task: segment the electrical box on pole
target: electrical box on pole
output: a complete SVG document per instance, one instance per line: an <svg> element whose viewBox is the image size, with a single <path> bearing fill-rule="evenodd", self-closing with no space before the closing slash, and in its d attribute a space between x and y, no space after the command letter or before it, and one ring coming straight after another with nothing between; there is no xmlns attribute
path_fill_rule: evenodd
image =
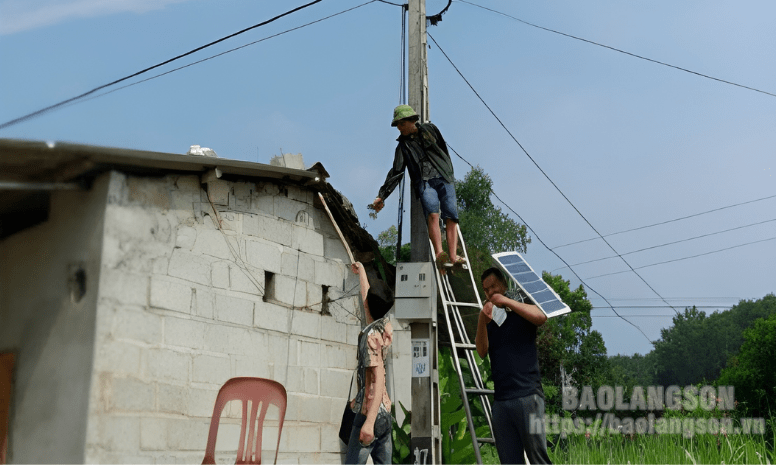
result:
<svg viewBox="0 0 776 466"><path fill-rule="evenodd" d="M398 263L396 268L395 313L395 318L417 322L436 322L437 314L437 287L433 262Z"/></svg>

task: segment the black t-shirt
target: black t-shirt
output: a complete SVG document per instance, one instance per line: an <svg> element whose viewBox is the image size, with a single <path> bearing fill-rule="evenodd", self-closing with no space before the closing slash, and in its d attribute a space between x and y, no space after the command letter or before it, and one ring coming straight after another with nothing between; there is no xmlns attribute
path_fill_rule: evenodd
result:
<svg viewBox="0 0 776 466"><path fill-rule="evenodd" d="M537 357L536 338L537 327L513 311L508 311L506 320L500 327L492 320L487 326L489 348L488 352L491 360L491 368L495 391L495 399L501 401L528 396L536 394L544 398L541 382L541 376Z"/></svg>

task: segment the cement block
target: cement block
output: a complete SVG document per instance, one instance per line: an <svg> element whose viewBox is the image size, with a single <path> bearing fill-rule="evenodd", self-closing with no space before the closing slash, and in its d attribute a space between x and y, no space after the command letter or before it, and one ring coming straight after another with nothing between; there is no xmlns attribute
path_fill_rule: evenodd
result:
<svg viewBox="0 0 776 466"><path fill-rule="evenodd" d="M342 448L340 439L338 435L339 431L339 421L336 423L321 426L321 452L330 454L325 456L330 459L327 464L341 464L341 459L339 458L339 454ZM335 458L337 459L332 462L330 461Z"/></svg>
<svg viewBox="0 0 776 466"><path fill-rule="evenodd" d="M182 415L188 412L188 391L186 387L182 386L172 385L160 383L157 388L157 408L159 412Z"/></svg>
<svg viewBox="0 0 776 466"><path fill-rule="evenodd" d="M324 350L322 356L322 367L332 369L340 369L347 370L355 368L356 360L356 347L344 345L327 344L322 346Z"/></svg>
<svg viewBox="0 0 776 466"><path fill-rule="evenodd" d="M292 238L291 247L312 255L324 257L324 245L323 236L314 230L296 224L292 226Z"/></svg>
<svg viewBox="0 0 776 466"><path fill-rule="evenodd" d="M323 298L322 287L306 281L306 294L305 305L304 307L317 313L320 313L322 306Z"/></svg>
<svg viewBox="0 0 776 466"><path fill-rule="evenodd" d="M223 452L230 452L234 455L238 449L241 431L241 425L239 424L229 423L222 420L219 426L216 442L216 451Z"/></svg>
<svg viewBox="0 0 776 466"><path fill-rule="evenodd" d="M162 317L147 311L124 307L116 309L114 316L114 322L112 330L112 334L115 338L136 340L151 344L161 343L162 339Z"/></svg>
<svg viewBox="0 0 776 466"><path fill-rule="evenodd" d="M168 270L168 275L204 285L210 285L211 268L211 264L215 259L190 252L186 252L181 249L175 249L172 254Z"/></svg>
<svg viewBox="0 0 776 466"><path fill-rule="evenodd" d="M111 410L126 411L143 411L150 412L155 410L155 393L156 389L153 384L136 379L130 378L114 378L111 379L111 394L109 400L109 407Z"/></svg>
<svg viewBox="0 0 776 466"><path fill-rule="evenodd" d="M321 396L330 397L337 397L346 396L352 376L352 370L340 370L324 368L321 371L320 394Z"/></svg>
<svg viewBox="0 0 776 466"><path fill-rule="evenodd" d="M352 325L348 327L347 344L355 347L358 343L358 337L360 333L360 325Z"/></svg>
<svg viewBox="0 0 776 466"><path fill-rule="evenodd" d="M211 418L213 414L216 398L217 400L218 389L212 389L190 388L188 394L188 405L187 414L192 417Z"/></svg>
<svg viewBox="0 0 776 466"><path fill-rule="evenodd" d="M291 235L292 229L292 224L287 221L283 221L273 217L259 214L255 215L245 216L243 220L243 232L244 234L264 239L271 242L287 246L291 246L292 239Z"/></svg>
<svg viewBox="0 0 776 466"><path fill-rule="evenodd" d="M245 247L247 262L249 265L257 269L269 271L275 273L280 273L282 268L281 256L284 249L277 244L273 244L268 242L252 240L245 240ZM290 233L288 237L290 243ZM258 272L253 273L258 275Z"/></svg>
<svg viewBox="0 0 776 466"><path fill-rule="evenodd" d="M235 201L235 204L238 210L243 211L250 209L252 196L256 191L256 183L240 182L233 182L233 189Z"/></svg>
<svg viewBox="0 0 776 466"><path fill-rule="evenodd" d="M110 372L116 374L139 376L140 374L141 348L135 344L107 338L102 344L96 345L94 365L96 372Z"/></svg>
<svg viewBox="0 0 776 466"><path fill-rule="evenodd" d="M280 195L274 197L275 211L275 215L279 218L291 222L296 222L297 214L301 211L312 211L311 205Z"/></svg>
<svg viewBox="0 0 776 466"><path fill-rule="evenodd" d="M308 423L327 423L330 417L331 402L331 398L327 398L311 395L295 393L288 393L288 406L286 416L286 421L298 421ZM302 448L297 444L289 441L290 448L299 451L310 451ZM285 424L283 434L285 435ZM313 451L319 451L318 449Z"/></svg>
<svg viewBox="0 0 776 466"><path fill-rule="evenodd" d="M319 369L315 368L296 366L290 366L288 369L286 388L289 392L293 392L314 395L318 395L319 389Z"/></svg>
<svg viewBox="0 0 776 466"><path fill-rule="evenodd" d="M192 301L195 303L195 308L192 313L197 316L209 319L213 319L215 314L215 294L206 289L200 288L193 290L194 296Z"/></svg>
<svg viewBox="0 0 776 466"><path fill-rule="evenodd" d="M209 230L201 228L197 232L195 243L192 250L193 253L211 256L222 259L232 259L233 257L224 234L219 230Z"/></svg>
<svg viewBox="0 0 776 466"><path fill-rule="evenodd" d="M204 343L204 349L207 351L228 354L231 349L229 342L229 338L230 332L228 327L215 323L211 323L205 326Z"/></svg>
<svg viewBox="0 0 776 466"><path fill-rule="evenodd" d="M279 381L287 379L286 370L289 365L295 358L290 358L289 353L293 351L294 355L296 354L296 348L291 348L288 336L268 335L269 358L269 362L271 373L271 378Z"/></svg>
<svg viewBox="0 0 776 466"><path fill-rule="evenodd" d="M162 279L158 277L151 277L150 296L150 303L151 307L170 310L187 314L191 312L191 302L192 288L186 285Z"/></svg>
<svg viewBox="0 0 776 466"><path fill-rule="evenodd" d="M249 355L255 355L257 351L267 350L265 335L258 335L252 327L248 329L239 327L228 326L229 334L230 354Z"/></svg>
<svg viewBox="0 0 776 466"><path fill-rule="evenodd" d="M182 382L188 382L190 375L191 356L190 355L167 349L159 349L151 348L144 351L145 374L154 381L165 382L173 381Z"/></svg>
<svg viewBox="0 0 776 466"><path fill-rule="evenodd" d="M229 269L230 277L230 290L256 295L261 295L259 288L260 286L263 292L264 285L264 275L263 270L257 271L243 266L232 264Z"/></svg>
<svg viewBox="0 0 776 466"><path fill-rule="evenodd" d="M303 305L306 299L306 282L300 281L293 277L283 275L275 274L273 278L272 283L268 283L265 292L265 296L283 304L290 306L299 306Z"/></svg>
<svg viewBox="0 0 776 466"><path fill-rule="evenodd" d="M321 326L321 339L334 342L343 343L347 343L347 325L336 321L332 316L321 316L320 324Z"/></svg>
<svg viewBox="0 0 776 466"><path fill-rule="evenodd" d="M312 341L300 340L297 347L299 352L298 355L297 364L301 366L320 368L321 366L321 360L322 346L320 343Z"/></svg>
<svg viewBox="0 0 776 466"><path fill-rule="evenodd" d="M284 424L281 441L281 451L316 452L320 452L320 425L290 425L287 429ZM282 448L284 443L286 443L286 448Z"/></svg>
<svg viewBox="0 0 776 466"><path fill-rule="evenodd" d="M166 316L164 319L164 342L166 345L182 347L193 349L204 349L204 341L205 323L197 321Z"/></svg>
<svg viewBox="0 0 776 466"><path fill-rule="evenodd" d="M227 357L219 357L204 355L194 355L192 369L192 382L208 383L218 385L223 385L231 376L231 360Z"/></svg>
<svg viewBox="0 0 776 466"><path fill-rule="evenodd" d="M315 278L315 266L313 258L310 255L286 248L282 255L282 259L281 274L286 276L297 277L302 280L310 282L313 282Z"/></svg>
<svg viewBox="0 0 776 466"><path fill-rule="evenodd" d="M149 279L147 275L130 273L115 269L106 268L101 271L99 288L100 298L106 298L120 304L143 306L147 306L148 302L149 284Z"/></svg>
<svg viewBox="0 0 776 466"><path fill-rule="evenodd" d="M105 450L116 453L122 452L131 453L135 453L139 451L140 447L140 418L136 417L128 417L113 415L105 415L100 417L98 422L100 423L98 446Z"/></svg>
<svg viewBox="0 0 776 466"><path fill-rule="evenodd" d="M203 451L203 445L207 445L207 439L210 421L209 419L170 419L168 422L168 448L172 451Z"/></svg>
<svg viewBox="0 0 776 466"><path fill-rule="evenodd" d="M271 378L266 352L262 353L257 352L255 356L232 356L232 359L235 370L234 377L250 377Z"/></svg>
<svg viewBox="0 0 776 466"><path fill-rule="evenodd" d="M261 194L262 193L254 193L251 202L251 212L257 213L256 212L264 214L268 216L274 217L274 203L273 196Z"/></svg>
<svg viewBox="0 0 776 466"><path fill-rule="evenodd" d="M197 233L196 229L190 226L184 225L178 225L176 232L176 236L175 247L180 248L186 251L191 251L194 246L197 237ZM190 209L191 202L189 202L188 206Z"/></svg>
<svg viewBox="0 0 776 466"><path fill-rule="evenodd" d="M229 206L229 196L231 189L230 183L223 180L214 179L208 182L206 185L207 196L210 202L217 205Z"/></svg>
<svg viewBox="0 0 776 466"><path fill-rule="evenodd" d="M262 329L273 330L281 332L288 332L289 320L289 314L290 310L284 307L268 302L256 302L254 310L254 327Z"/></svg>
<svg viewBox="0 0 776 466"><path fill-rule="evenodd" d="M315 274L314 283L318 285L323 285L331 287L342 288L346 270L344 263L328 260L323 260L314 262Z"/></svg>
<svg viewBox="0 0 776 466"><path fill-rule="evenodd" d="M223 289L228 289L230 286L230 270L229 272L230 264L225 261L219 261L211 264L211 282L213 287Z"/></svg>
<svg viewBox="0 0 776 466"><path fill-rule="evenodd" d="M321 336L321 315L319 314L306 311L292 311L293 315L291 331L292 334L300 336L304 336L317 339Z"/></svg>
<svg viewBox="0 0 776 466"><path fill-rule="evenodd" d="M297 186L289 185L287 189L288 198L294 200L310 205L312 205L313 201L313 196L317 196L317 194L314 194L310 189Z"/></svg>
<svg viewBox="0 0 776 466"><path fill-rule="evenodd" d="M243 299L224 295L216 294L216 319L221 321L234 323L246 326L253 326L253 314L254 302Z"/></svg>
<svg viewBox="0 0 776 466"><path fill-rule="evenodd" d="M161 451L166 451L168 447L167 442L167 420L162 418L141 418L140 423L140 446L141 450Z"/></svg>
<svg viewBox="0 0 776 466"><path fill-rule="evenodd" d="M350 261L348 254L336 232L332 235L328 235L324 236L324 256L328 259L337 259L345 263L349 263Z"/></svg>

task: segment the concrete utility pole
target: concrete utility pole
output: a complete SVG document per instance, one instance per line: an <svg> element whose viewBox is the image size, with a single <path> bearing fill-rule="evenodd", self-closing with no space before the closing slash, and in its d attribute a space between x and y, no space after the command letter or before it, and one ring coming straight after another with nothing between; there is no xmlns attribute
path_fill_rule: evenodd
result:
<svg viewBox="0 0 776 466"><path fill-rule="evenodd" d="M441 448L438 377L436 322L411 322L411 338L413 342L413 353L420 352L427 354L427 360L431 370L424 372L425 376L415 376L415 369L413 372L411 392L412 398L411 446L410 451L414 464L441 464ZM420 116L420 123L429 122L426 17L425 0L409 0L408 43L408 103ZM412 188L411 191L411 262L429 262L431 257L426 219L420 202ZM429 309L427 315L436 315L436 309Z"/></svg>

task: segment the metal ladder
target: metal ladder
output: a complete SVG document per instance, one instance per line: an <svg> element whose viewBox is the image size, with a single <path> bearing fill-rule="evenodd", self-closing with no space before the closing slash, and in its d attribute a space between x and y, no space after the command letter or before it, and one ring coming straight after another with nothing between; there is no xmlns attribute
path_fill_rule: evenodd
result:
<svg viewBox="0 0 776 466"><path fill-rule="evenodd" d="M448 331L452 348L452 356L461 391L461 397L465 410L469 432L472 439L477 464L482 464L480 449L480 443L489 443L495 445L495 441L493 437L478 439L472 417L469 396L479 396L491 435L493 431L490 400L487 395L492 395L495 391L486 389L473 353L477 346L470 341L466 332L459 308L472 308L480 310L482 305L473 275L466 248L460 229L456 223L456 232L466 262L467 270L476 302L457 302L447 273L441 274L439 268L435 266L435 273ZM463 371L460 360L465 357L473 379L475 383L475 387L466 387L464 383ZM431 249L433 255L434 248L432 244ZM460 356L462 351L465 356Z"/></svg>

